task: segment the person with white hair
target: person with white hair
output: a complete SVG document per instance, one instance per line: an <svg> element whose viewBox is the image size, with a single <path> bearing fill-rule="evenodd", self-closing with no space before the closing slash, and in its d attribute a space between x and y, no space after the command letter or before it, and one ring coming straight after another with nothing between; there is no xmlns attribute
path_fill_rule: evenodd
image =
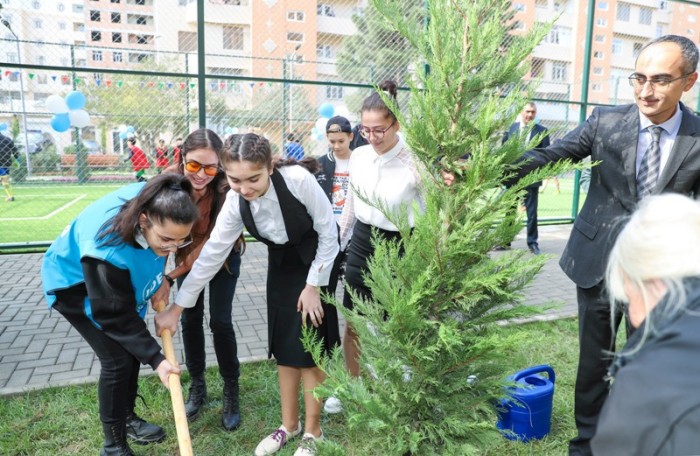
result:
<svg viewBox="0 0 700 456"><path fill-rule="evenodd" d="M616 354L609 372L612 383L610 394L601 412L599 424L591 445L594 455L675 455L700 454L700 390L698 386L700 367L697 357L700 352L700 204L686 196L670 193L646 198L621 232L611 252L607 269L607 284L613 316L620 304L626 307L629 321L634 330L622 351Z"/></svg>

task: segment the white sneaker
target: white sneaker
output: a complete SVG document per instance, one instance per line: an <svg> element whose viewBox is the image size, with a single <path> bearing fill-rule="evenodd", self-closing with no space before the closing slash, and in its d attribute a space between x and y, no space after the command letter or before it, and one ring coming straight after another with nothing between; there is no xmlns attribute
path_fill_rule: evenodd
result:
<svg viewBox="0 0 700 456"><path fill-rule="evenodd" d="M328 414L337 414L342 412L342 403L338 398L331 396L325 402L324 406L323 411Z"/></svg>
<svg viewBox="0 0 700 456"><path fill-rule="evenodd" d="M294 454L294 456L315 456L316 452L316 441L325 439L321 430L321 436L317 437L310 433L303 433L302 440Z"/></svg>
<svg viewBox="0 0 700 456"><path fill-rule="evenodd" d="M302 430L301 422L299 422L296 430L290 432L282 425L258 444L254 452L255 456L265 456L273 454L280 450L286 443L288 439L292 438L300 434Z"/></svg>

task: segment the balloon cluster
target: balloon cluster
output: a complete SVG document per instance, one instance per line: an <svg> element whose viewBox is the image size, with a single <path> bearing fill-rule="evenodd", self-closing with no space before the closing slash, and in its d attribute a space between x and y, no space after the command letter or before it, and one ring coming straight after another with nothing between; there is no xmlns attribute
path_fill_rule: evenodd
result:
<svg viewBox="0 0 700 456"><path fill-rule="evenodd" d="M135 129L133 126L121 125L119 128L119 137L121 140L125 140L125 139L134 137L135 135Z"/></svg>
<svg viewBox="0 0 700 456"><path fill-rule="evenodd" d="M46 106L49 111L54 114L50 122L51 127L58 132L66 132L71 126L81 128L88 126L90 123L90 115L83 109L86 104L86 97L81 91L71 91L63 98L57 95L51 95L46 100Z"/></svg>
<svg viewBox="0 0 700 456"><path fill-rule="evenodd" d="M239 129L236 127L226 127L224 131L225 135L228 136L232 134L237 134L239 133Z"/></svg>

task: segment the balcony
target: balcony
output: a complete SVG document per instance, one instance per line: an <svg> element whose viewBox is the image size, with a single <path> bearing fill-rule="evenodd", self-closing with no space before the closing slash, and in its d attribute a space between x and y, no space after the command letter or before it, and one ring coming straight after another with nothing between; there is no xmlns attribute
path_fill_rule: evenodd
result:
<svg viewBox="0 0 700 456"><path fill-rule="evenodd" d="M246 2L242 1L240 6L235 4L221 4L205 3L204 10L204 17L205 23L214 23L230 25L233 24L252 24L252 6ZM185 21L192 24L197 24L197 2L191 2L186 7Z"/></svg>
<svg viewBox="0 0 700 456"><path fill-rule="evenodd" d="M345 36L349 36L357 33L357 30L351 18L349 17L337 17L323 16L319 15L317 18L317 29L318 33L337 35Z"/></svg>
<svg viewBox="0 0 700 456"><path fill-rule="evenodd" d="M656 37L654 25L643 25L638 23L619 21L614 21L613 30L616 35L621 35L639 37L644 38L645 41Z"/></svg>

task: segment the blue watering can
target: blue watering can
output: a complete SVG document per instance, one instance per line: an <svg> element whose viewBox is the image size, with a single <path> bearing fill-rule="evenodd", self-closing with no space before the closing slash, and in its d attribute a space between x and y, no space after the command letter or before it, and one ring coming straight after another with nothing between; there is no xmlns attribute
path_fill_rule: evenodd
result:
<svg viewBox="0 0 700 456"><path fill-rule="evenodd" d="M508 377L508 381L517 382L516 386L508 387L507 392L513 399L503 399L500 403L499 419L497 425L498 429L511 432L503 433L507 439L526 442L532 439L541 439L549 433L551 420L555 378L555 374L550 365L541 365L528 368ZM543 377L540 373L546 373L549 377Z"/></svg>

